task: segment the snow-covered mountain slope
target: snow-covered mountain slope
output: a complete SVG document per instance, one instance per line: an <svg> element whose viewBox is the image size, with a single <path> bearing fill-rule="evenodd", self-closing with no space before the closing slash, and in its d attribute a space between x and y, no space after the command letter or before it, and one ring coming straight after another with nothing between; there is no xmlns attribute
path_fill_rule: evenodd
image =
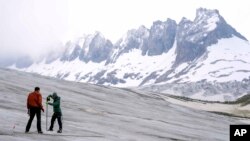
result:
<svg viewBox="0 0 250 141"><path fill-rule="evenodd" d="M184 63L180 65L172 72L168 76L170 83L175 81L182 82L195 82L200 81L217 82L240 81L250 76L250 46L249 42L240 39L236 37L231 37L233 38L221 39L217 43L207 47L207 51L202 56L195 60L191 62Z"/></svg>
<svg viewBox="0 0 250 141"><path fill-rule="evenodd" d="M164 22L160 21L155 21L149 29L142 25L137 29L130 30L120 40L113 44L99 32L92 35L85 35L77 39L68 42L63 49L62 54L56 57L48 55L42 61L34 62L27 66L27 63L22 66L19 62L23 62L20 60L7 67L10 68L20 70L73 81L84 82L109 86L124 87L143 87L152 85L157 86L172 83L185 83L208 82L212 84L217 83L224 83L236 81L240 83L250 79L250 45L249 41L226 22L224 18L220 15L218 10L212 10L201 8L196 10L196 18L192 21L184 18L177 24L174 20L168 19ZM243 93L238 92L231 97L249 92L247 88ZM208 93L208 90L204 89L204 93ZM195 90L192 95L198 94ZM214 95L213 92L207 95Z"/></svg>
<svg viewBox="0 0 250 141"><path fill-rule="evenodd" d="M240 39L236 37L231 37L233 38L219 40L218 43L208 47L207 52L197 59L192 62L188 63L184 63L178 66L175 70L168 74L168 78L164 78L165 74L156 77L158 78L152 83L146 86L143 86L142 89L152 91L167 93L174 93L177 95L185 96L197 99L216 101L234 100L241 96L250 92L250 51L250 47L249 42ZM165 81L162 80L167 80L167 84Z"/></svg>
<svg viewBox="0 0 250 141"><path fill-rule="evenodd" d="M116 61L116 63L112 64L105 65L105 62L98 63L90 62L86 63L78 59L69 62L67 61L63 62L58 59L52 63L48 64L44 61L38 64L34 63L30 67L21 69L21 70L29 72L33 72L38 73L42 75L54 77L74 81L87 82L107 85L111 84L115 86L125 87L130 86L138 86L145 78L149 74L158 71L160 72L165 69L165 70L170 69L174 61L174 47L168 52L170 53L157 56L141 56L141 50L134 49L130 52L126 54L122 54ZM16 69L13 65L11 68ZM172 60L168 59L172 57ZM168 60L167 62L164 60ZM163 65L161 64L166 63Z"/></svg>
<svg viewBox="0 0 250 141"><path fill-rule="evenodd" d="M141 50L137 49L132 49L129 53L123 54L113 63L106 65L104 61L100 63L91 62L83 62L78 58L72 61L62 61L59 59L49 64L44 61L38 64L34 63L30 67L21 69L20 70L31 72L35 72L43 75L55 77L73 81L77 81L95 83L99 84L119 86L123 87L130 86L136 86L148 84L179 82L196 82L205 80L209 82L215 82L242 81L250 76L250 46L249 42L240 39L236 37L231 37L233 38L222 39L217 42L219 43L207 47L207 52L205 53L199 58L191 62L183 63L174 69L172 67L175 61L176 53L175 54L176 46L175 44L168 52L161 55L153 56L141 56ZM11 68L15 68L13 65Z"/></svg>
<svg viewBox="0 0 250 141"><path fill-rule="evenodd" d="M91 140L96 141L116 141L141 140L145 141L190 140L226 141L229 137L229 125L234 124L245 124L250 123L249 119L244 119L233 117L214 114L212 113L185 107L174 104L179 102L173 101L166 101L168 96L163 97L159 94L127 89L121 89L67 81L21 72L10 70L4 70L0 69L0 111L1 115L0 122L0 139L6 141L58 140L69 141L87 141ZM56 91L61 98L61 104L63 115L63 133L57 136L53 135L23 134L28 119L26 107L26 102L27 94L36 86L40 86L43 99L43 103L45 106L45 97ZM42 130L48 134L45 130L45 114L42 112ZM34 119L31 132L36 132L36 125ZM52 115L52 108L49 106L49 115ZM59 127L55 124L55 129Z"/></svg>

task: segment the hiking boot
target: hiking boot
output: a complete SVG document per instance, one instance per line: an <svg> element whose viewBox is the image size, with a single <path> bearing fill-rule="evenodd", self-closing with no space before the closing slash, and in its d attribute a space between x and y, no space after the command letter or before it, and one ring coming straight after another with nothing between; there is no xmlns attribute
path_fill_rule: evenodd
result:
<svg viewBox="0 0 250 141"><path fill-rule="evenodd" d="M53 131L53 129L48 129L48 131Z"/></svg>
<svg viewBox="0 0 250 141"><path fill-rule="evenodd" d="M62 130L60 129L56 132L58 133L62 133Z"/></svg>
<svg viewBox="0 0 250 141"><path fill-rule="evenodd" d="M29 131L25 131L25 133L29 133Z"/></svg>
<svg viewBox="0 0 250 141"><path fill-rule="evenodd" d="M38 134L43 134L43 132L42 131L38 131Z"/></svg>

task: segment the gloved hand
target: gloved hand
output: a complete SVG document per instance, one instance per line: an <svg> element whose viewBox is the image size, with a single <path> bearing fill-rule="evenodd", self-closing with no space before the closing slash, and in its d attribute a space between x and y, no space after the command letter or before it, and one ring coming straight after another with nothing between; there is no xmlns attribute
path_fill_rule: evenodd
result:
<svg viewBox="0 0 250 141"><path fill-rule="evenodd" d="M40 109L44 112L44 108Z"/></svg>
<svg viewBox="0 0 250 141"><path fill-rule="evenodd" d="M28 109L27 113L30 117L30 109Z"/></svg>
<svg viewBox="0 0 250 141"><path fill-rule="evenodd" d="M48 96L46 100L47 102L50 101L50 97L52 96Z"/></svg>

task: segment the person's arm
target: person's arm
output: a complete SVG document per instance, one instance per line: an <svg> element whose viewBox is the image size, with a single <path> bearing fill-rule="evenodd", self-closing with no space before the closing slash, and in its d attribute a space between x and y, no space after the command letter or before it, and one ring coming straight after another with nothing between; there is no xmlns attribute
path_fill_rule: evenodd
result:
<svg viewBox="0 0 250 141"><path fill-rule="evenodd" d="M53 102L53 106L58 107L59 107L60 101L61 100L57 100Z"/></svg>
<svg viewBox="0 0 250 141"><path fill-rule="evenodd" d="M29 102L29 96L28 94L27 101L27 109L30 109Z"/></svg>
<svg viewBox="0 0 250 141"><path fill-rule="evenodd" d="M51 97L52 99L52 95L48 95L47 99L48 101Z"/></svg>
<svg viewBox="0 0 250 141"><path fill-rule="evenodd" d="M29 98L30 94L28 94L27 101L27 110L28 108L27 114L30 115L30 111Z"/></svg>
<svg viewBox="0 0 250 141"><path fill-rule="evenodd" d="M52 95L49 95L46 100L47 100L46 103L46 104L50 105L54 105L48 101L50 101L50 98L52 98Z"/></svg>
<svg viewBox="0 0 250 141"><path fill-rule="evenodd" d="M47 104L53 106L53 103L47 102Z"/></svg>
<svg viewBox="0 0 250 141"><path fill-rule="evenodd" d="M42 103L42 97L40 93L38 96L38 104L39 106L42 110L44 113L44 109Z"/></svg>

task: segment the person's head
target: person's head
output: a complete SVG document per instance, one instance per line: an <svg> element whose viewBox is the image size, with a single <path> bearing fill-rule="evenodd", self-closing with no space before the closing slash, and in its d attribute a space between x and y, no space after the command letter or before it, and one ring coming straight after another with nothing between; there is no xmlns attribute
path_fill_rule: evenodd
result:
<svg viewBox="0 0 250 141"><path fill-rule="evenodd" d="M37 92L41 91L40 90L40 88L39 87L35 87L34 91L35 90Z"/></svg>
<svg viewBox="0 0 250 141"><path fill-rule="evenodd" d="M52 97L54 99L58 97L56 92L53 92Z"/></svg>

